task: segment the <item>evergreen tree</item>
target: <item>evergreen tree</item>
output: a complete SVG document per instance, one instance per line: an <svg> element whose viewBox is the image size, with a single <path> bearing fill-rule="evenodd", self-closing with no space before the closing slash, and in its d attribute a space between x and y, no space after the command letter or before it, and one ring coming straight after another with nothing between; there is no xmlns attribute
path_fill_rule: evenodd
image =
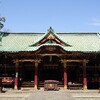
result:
<svg viewBox="0 0 100 100"><path fill-rule="evenodd" d="M0 17L0 31L4 26L3 22L5 22L5 17ZM0 42L2 42L3 33L0 32Z"/></svg>
<svg viewBox="0 0 100 100"><path fill-rule="evenodd" d="M5 17L0 17L0 31L4 26L3 22L5 22Z"/></svg>

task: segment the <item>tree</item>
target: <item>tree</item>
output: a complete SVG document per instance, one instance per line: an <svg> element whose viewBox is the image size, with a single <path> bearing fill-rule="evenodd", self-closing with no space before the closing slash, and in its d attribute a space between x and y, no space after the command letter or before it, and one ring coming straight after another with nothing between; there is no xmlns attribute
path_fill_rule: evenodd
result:
<svg viewBox="0 0 100 100"><path fill-rule="evenodd" d="M0 17L0 31L4 26L3 21L4 23L6 21L5 17Z"/></svg>
<svg viewBox="0 0 100 100"><path fill-rule="evenodd" d="M5 17L0 17L0 31L4 26L3 22L5 22ZM2 42L3 33L0 32L0 42Z"/></svg>

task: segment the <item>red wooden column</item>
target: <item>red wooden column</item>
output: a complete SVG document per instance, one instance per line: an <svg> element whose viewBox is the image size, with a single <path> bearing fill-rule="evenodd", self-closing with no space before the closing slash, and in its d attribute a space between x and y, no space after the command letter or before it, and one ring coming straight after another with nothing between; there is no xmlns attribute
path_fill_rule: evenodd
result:
<svg viewBox="0 0 100 100"><path fill-rule="evenodd" d="M64 89L67 89L67 62L64 62Z"/></svg>
<svg viewBox="0 0 100 100"><path fill-rule="evenodd" d="M87 82L86 69L86 62L87 64L86 60L83 60L83 89L86 90L87 88Z"/></svg>
<svg viewBox="0 0 100 100"><path fill-rule="evenodd" d="M35 62L35 68L34 81L34 89L37 90L38 82L38 62Z"/></svg>
<svg viewBox="0 0 100 100"><path fill-rule="evenodd" d="M15 62L15 76L14 89L16 89L17 91L18 87L18 69L19 63L17 59Z"/></svg>

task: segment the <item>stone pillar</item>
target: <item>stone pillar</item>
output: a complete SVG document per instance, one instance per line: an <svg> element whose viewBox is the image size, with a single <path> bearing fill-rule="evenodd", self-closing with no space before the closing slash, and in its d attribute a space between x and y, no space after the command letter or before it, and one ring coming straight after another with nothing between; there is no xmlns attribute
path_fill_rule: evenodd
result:
<svg viewBox="0 0 100 100"><path fill-rule="evenodd" d="M14 89L17 90L18 88L18 70L19 62L17 60L15 63L15 76Z"/></svg>
<svg viewBox="0 0 100 100"><path fill-rule="evenodd" d="M37 90L38 82L38 62L35 62L35 68L34 81L34 89Z"/></svg>
<svg viewBox="0 0 100 100"><path fill-rule="evenodd" d="M86 62L87 64L86 60L83 60L83 90L87 90L87 82L86 69Z"/></svg>
<svg viewBox="0 0 100 100"><path fill-rule="evenodd" d="M64 62L64 89L67 89L67 62Z"/></svg>

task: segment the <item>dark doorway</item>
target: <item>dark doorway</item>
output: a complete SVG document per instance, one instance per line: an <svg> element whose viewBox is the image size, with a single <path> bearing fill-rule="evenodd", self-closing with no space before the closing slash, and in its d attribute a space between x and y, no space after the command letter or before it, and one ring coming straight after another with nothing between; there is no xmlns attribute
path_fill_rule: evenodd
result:
<svg viewBox="0 0 100 100"><path fill-rule="evenodd" d="M68 69L67 73L68 71L68 82L72 83L73 84L82 83L83 81L82 82L82 77L83 71L82 73L82 68L79 67L81 66L68 66L67 70Z"/></svg>
<svg viewBox="0 0 100 100"><path fill-rule="evenodd" d="M42 61L39 66L39 81L50 80L55 80L62 81L63 75L62 71L63 73L62 69L63 70L62 64L60 62L60 58L56 56L51 56L53 57L49 56L46 56L42 58Z"/></svg>
<svg viewBox="0 0 100 100"><path fill-rule="evenodd" d="M23 81L34 81L34 68L33 63L29 62L24 62L22 65L21 75L22 74L21 76Z"/></svg>

